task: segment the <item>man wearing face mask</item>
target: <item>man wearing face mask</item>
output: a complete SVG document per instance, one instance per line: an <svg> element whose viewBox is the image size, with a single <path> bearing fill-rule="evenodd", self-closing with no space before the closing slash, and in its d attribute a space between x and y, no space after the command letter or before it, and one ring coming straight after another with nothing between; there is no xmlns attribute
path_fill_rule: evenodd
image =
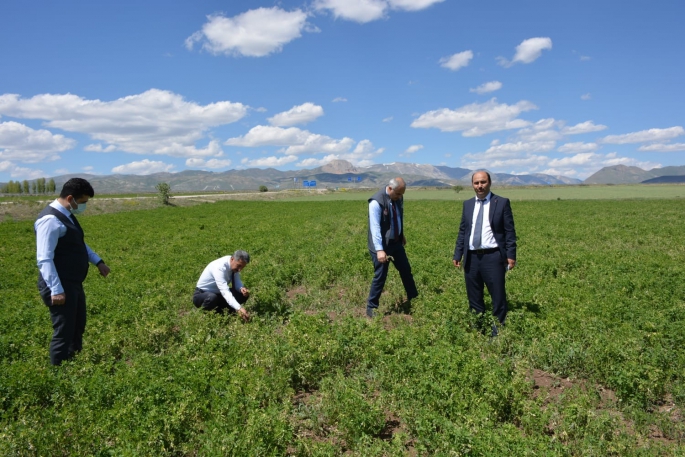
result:
<svg viewBox="0 0 685 457"><path fill-rule="evenodd" d="M82 285L88 273L89 263L96 265L101 275L106 278L111 270L98 255L85 243L83 230L75 216L85 211L88 200L94 196L94 191L89 182L81 178L72 178L65 183L58 198L51 203L40 213L34 225L37 243L38 287L41 298L50 311L53 328L53 334L50 346L50 360L53 365L60 365L62 361L69 359L82 349L82 339L86 324L86 300Z"/></svg>

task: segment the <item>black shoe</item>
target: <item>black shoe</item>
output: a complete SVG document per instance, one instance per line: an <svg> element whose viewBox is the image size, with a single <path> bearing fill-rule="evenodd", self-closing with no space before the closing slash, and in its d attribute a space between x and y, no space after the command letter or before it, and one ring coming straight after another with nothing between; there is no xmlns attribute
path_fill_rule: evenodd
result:
<svg viewBox="0 0 685 457"><path fill-rule="evenodd" d="M498 335L498 329L496 325L497 324L492 324L492 327L491 338L497 337Z"/></svg>
<svg viewBox="0 0 685 457"><path fill-rule="evenodd" d="M375 308L367 307L366 309L366 313L367 317L372 318L374 317L375 313Z"/></svg>
<svg viewBox="0 0 685 457"><path fill-rule="evenodd" d="M411 298L400 304L399 310L404 314L410 315L411 313Z"/></svg>

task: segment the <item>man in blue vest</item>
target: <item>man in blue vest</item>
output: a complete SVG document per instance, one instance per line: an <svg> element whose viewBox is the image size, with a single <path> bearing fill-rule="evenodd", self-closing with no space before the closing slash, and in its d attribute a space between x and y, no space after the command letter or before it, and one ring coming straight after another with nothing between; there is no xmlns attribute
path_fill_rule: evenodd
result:
<svg viewBox="0 0 685 457"><path fill-rule="evenodd" d="M86 300L82 285L88 273L89 263L96 265L101 275L105 278L111 270L104 262L84 241L84 232L75 216L85 211L88 200L94 196L94 191L89 182L81 178L72 178L65 183L58 198L48 205L39 215L34 225L37 245L37 263L39 268L38 287L41 298L50 311L53 329L53 334L50 346L50 360L53 365L60 365L62 361L69 359L82 349L82 339L86 324Z"/></svg>
<svg viewBox="0 0 685 457"><path fill-rule="evenodd" d="M400 176L390 180L387 186L381 189L369 199L369 219L368 246L374 266L374 274L367 303L366 315L372 318L379 305L379 301L387 276L389 266L388 262L392 261L399 273L407 295L406 310L410 310L410 303L418 294L409 263L405 250L406 240L403 229L404 225L403 210L403 196L406 190L406 183Z"/></svg>

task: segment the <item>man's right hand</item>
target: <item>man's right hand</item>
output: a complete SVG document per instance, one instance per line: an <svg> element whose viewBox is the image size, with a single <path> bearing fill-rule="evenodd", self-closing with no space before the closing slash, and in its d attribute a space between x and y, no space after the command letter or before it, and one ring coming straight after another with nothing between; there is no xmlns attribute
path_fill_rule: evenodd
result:
<svg viewBox="0 0 685 457"><path fill-rule="evenodd" d="M461 268L461 262L457 260L454 260L453 258L453 263L456 268Z"/></svg>
<svg viewBox="0 0 685 457"><path fill-rule="evenodd" d="M61 294L53 295L52 294L51 299L52 305L64 305L66 300L66 297L64 293Z"/></svg>
<svg viewBox="0 0 685 457"><path fill-rule="evenodd" d="M388 260L385 251L381 250L379 251L377 251L377 258L380 263L386 263Z"/></svg>
<svg viewBox="0 0 685 457"><path fill-rule="evenodd" d="M250 318L249 314L248 313L245 309L246 308L240 308L237 312L244 322L248 322Z"/></svg>

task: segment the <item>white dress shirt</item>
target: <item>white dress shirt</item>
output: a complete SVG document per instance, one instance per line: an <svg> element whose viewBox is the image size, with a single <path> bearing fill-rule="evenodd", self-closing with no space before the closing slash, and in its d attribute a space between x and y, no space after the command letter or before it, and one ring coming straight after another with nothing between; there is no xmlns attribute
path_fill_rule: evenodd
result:
<svg viewBox="0 0 685 457"><path fill-rule="evenodd" d="M244 286L240 278L240 273L231 271L230 262L233 256L225 256L209 263L201 275L197 283L196 287L205 291L216 293L220 293L231 307L237 311L242 307L236 300L229 289L229 284L232 284L234 289L238 291Z"/></svg>
<svg viewBox="0 0 685 457"><path fill-rule="evenodd" d="M380 229L380 225L382 209L380 205L376 200L372 200L369 204L369 217L372 240L376 251L383 251L382 236ZM393 212L395 209L396 202L392 202L389 215L391 220L390 239L394 239L395 233L394 221L393 216ZM397 215L399 227L399 232L401 233L402 222L399 211ZM387 195L387 188L386 193Z"/></svg>
<svg viewBox="0 0 685 457"><path fill-rule="evenodd" d="M59 239L65 235L67 230L66 226L54 215L46 215L39 219L34 224L34 228L36 233L37 253L37 264L44 281L50 289L53 296L64 293L64 290L54 264L54 252ZM72 221L71 213L58 202L57 198L49 205L53 208L59 211ZM86 244L89 262L95 265L101 261L101 258Z"/></svg>
<svg viewBox="0 0 685 457"><path fill-rule="evenodd" d="M469 250L482 249L486 249L497 248L498 246L491 228L489 217L489 210L492 193L490 191L482 203L476 198L472 219L471 234L469 240ZM483 214L481 238L481 246L473 246L473 240L474 230L480 206L483 205Z"/></svg>

